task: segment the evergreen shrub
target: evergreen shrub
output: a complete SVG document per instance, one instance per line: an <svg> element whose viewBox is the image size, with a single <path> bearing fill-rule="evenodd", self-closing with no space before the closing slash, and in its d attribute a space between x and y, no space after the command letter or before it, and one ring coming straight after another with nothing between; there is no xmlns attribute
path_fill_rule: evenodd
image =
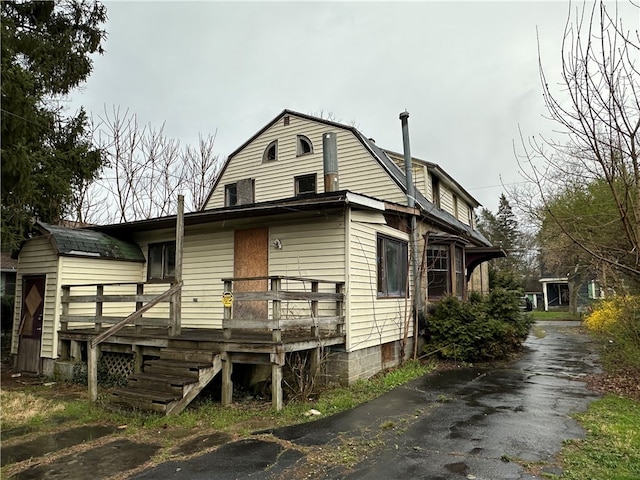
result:
<svg viewBox="0 0 640 480"><path fill-rule="evenodd" d="M425 352L435 352L442 358L468 362L498 359L504 358L519 348L526 337L532 324L532 318L519 311L518 293L501 288L495 288L487 297L477 293L470 294L469 301L465 303L454 296L445 297L435 308L427 320Z"/></svg>

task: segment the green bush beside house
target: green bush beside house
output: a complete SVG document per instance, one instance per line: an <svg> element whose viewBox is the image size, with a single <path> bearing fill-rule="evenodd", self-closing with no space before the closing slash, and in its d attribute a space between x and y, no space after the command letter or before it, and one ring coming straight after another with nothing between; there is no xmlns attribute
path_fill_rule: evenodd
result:
<svg viewBox="0 0 640 480"><path fill-rule="evenodd" d="M519 349L522 343L526 338L533 322L531 316L523 314L520 310L517 292L503 288L495 288L486 296L476 293L471 294L468 302L464 302L453 296L446 297L437 305L427 320L426 329L427 342L423 351L430 353L436 353L439 357L459 361L469 362L500 359Z"/></svg>

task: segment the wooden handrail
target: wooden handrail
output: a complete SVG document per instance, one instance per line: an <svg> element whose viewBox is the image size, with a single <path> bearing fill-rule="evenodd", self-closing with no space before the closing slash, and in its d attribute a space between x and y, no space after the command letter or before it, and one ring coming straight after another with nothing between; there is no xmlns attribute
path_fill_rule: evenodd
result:
<svg viewBox="0 0 640 480"><path fill-rule="evenodd" d="M127 317L96 337L91 342L91 347L95 347L102 342L123 328L128 323L142 316L145 312L179 291L182 288L183 282L179 282L174 285L168 290L161 294L151 301Z"/></svg>
<svg viewBox="0 0 640 480"><path fill-rule="evenodd" d="M287 276L275 275L273 276L267 276L245 277L229 277L220 279L224 282L229 281L233 282L238 281L267 280L271 280L275 279L295 281L304 282L312 282L332 284L344 284L344 282L338 282L331 280L325 280L305 277Z"/></svg>

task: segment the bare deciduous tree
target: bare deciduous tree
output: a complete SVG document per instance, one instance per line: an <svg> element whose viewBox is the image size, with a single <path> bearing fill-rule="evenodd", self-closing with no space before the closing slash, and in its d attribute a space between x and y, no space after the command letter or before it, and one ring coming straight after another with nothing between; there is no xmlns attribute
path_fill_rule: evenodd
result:
<svg viewBox="0 0 640 480"><path fill-rule="evenodd" d="M562 57L560 82L556 86L548 77L539 52L539 69L545 103L550 121L555 123L557 132L562 136L560 140L521 136L522 154L518 156L521 172L535 189L540 203L532 210L539 214L538 221L552 222L559 233L567 239L571 248L580 249L593 264L606 265L628 277L640 281L640 64L640 38L636 23L630 31L624 23L617 6L600 1L593 4L583 4L568 16L561 47ZM581 205L580 201L568 202L557 200L587 193L599 182L607 186L607 203L614 207L615 217L608 227L618 229L621 242L611 246L601 234L603 225L595 223L588 229L592 216L580 216L580 212L573 211L573 218L567 218L567 205ZM527 206L528 198L522 190L512 197L520 207ZM640 10L636 5L628 4L626 8ZM564 216L556 209L560 204L564 210Z"/></svg>
<svg viewBox="0 0 640 480"><path fill-rule="evenodd" d="M182 147L178 140L167 137L164 131L164 124L158 129L148 125L140 126L136 115L114 106L110 111L105 108L104 114L93 124L94 142L101 151L108 164L98 181L84 185L75 206L75 220L88 223L126 222L171 214L178 194L185 194L185 207L188 212L201 209L219 171L219 157L214 152L216 134L205 136L200 135L198 145Z"/></svg>

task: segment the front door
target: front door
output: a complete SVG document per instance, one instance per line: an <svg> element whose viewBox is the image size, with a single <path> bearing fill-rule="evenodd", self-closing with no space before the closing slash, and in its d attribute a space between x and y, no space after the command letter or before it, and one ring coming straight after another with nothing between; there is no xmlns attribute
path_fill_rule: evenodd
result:
<svg viewBox="0 0 640 480"><path fill-rule="evenodd" d="M269 228L265 227L245 230L235 230L234 235L234 278L263 277L268 276L268 256ZM233 316L237 319L268 319L268 301L234 301ZM268 291L268 279L264 279L254 280L235 281L233 287L235 292L255 292Z"/></svg>
<svg viewBox="0 0 640 480"><path fill-rule="evenodd" d="M41 373L41 360L40 356L45 292L45 276L28 276L23 278L22 303L20 323L18 332L19 340L17 366L19 371L26 372Z"/></svg>

